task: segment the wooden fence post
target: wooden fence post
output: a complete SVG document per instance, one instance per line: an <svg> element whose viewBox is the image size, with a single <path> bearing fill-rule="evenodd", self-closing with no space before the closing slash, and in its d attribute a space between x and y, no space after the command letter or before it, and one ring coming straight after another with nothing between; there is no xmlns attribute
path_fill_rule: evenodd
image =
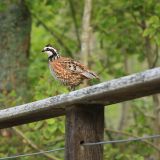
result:
<svg viewBox="0 0 160 160"><path fill-rule="evenodd" d="M80 104L75 106L74 106L67 109L66 114L66 137L65 156L65 160L103 160L103 145L86 146L81 145L86 142L94 142L103 141L104 127L104 108L102 105L94 104L88 104L90 105L84 104Z"/></svg>

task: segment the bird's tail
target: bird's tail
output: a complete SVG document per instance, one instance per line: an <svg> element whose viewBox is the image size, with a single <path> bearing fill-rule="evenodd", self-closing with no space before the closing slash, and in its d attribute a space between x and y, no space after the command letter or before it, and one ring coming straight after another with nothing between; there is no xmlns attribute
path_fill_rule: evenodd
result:
<svg viewBox="0 0 160 160"><path fill-rule="evenodd" d="M86 77L88 79L100 79L96 74L90 71L86 71L81 74Z"/></svg>

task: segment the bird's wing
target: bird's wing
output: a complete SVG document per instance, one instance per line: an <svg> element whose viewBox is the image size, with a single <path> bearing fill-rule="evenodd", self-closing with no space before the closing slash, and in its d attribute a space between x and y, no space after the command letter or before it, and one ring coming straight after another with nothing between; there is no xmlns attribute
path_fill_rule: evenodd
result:
<svg viewBox="0 0 160 160"><path fill-rule="evenodd" d="M60 62L61 64L65 69L74 73L80 74L89 79L91 79L95 78L99 79L97 75L91 71L86 67L80 63L76 61L72 60L74 59L67 58L63 58Z"/></svg>

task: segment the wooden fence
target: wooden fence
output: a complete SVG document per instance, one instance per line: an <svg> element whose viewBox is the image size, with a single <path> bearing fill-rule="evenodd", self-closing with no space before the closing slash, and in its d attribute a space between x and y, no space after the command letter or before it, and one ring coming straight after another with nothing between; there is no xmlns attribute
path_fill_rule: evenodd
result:
<svg viewBox="0 0 160 160"><path fill-rule="evenodd" d="M0 129L33 122L45 119L52 118L63 115L67 116L66 117L66 135L65 156L65 160L103 160L103 145L87 146L81 145L86 142L94 142L103 141L104 125L104 106L112 104L146 96L158 93L160 93L160 68L155 68L142 72L127 76L102 83L65 94L60 95L29 103L14 107L8 108L9 109L0 110Z"/></svg>

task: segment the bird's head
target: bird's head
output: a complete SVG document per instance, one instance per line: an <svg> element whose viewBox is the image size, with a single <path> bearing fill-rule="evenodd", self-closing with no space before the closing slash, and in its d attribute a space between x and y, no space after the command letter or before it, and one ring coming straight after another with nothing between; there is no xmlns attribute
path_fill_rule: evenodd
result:
<svg viewBox="0 0 160 160"><path fill-rule="evenodd" d="M59 58L59 54L57 50L49 44L47 45L43 48L42 52L46 53L48 56L49 57L53 57L54 59Z"/></svg>

